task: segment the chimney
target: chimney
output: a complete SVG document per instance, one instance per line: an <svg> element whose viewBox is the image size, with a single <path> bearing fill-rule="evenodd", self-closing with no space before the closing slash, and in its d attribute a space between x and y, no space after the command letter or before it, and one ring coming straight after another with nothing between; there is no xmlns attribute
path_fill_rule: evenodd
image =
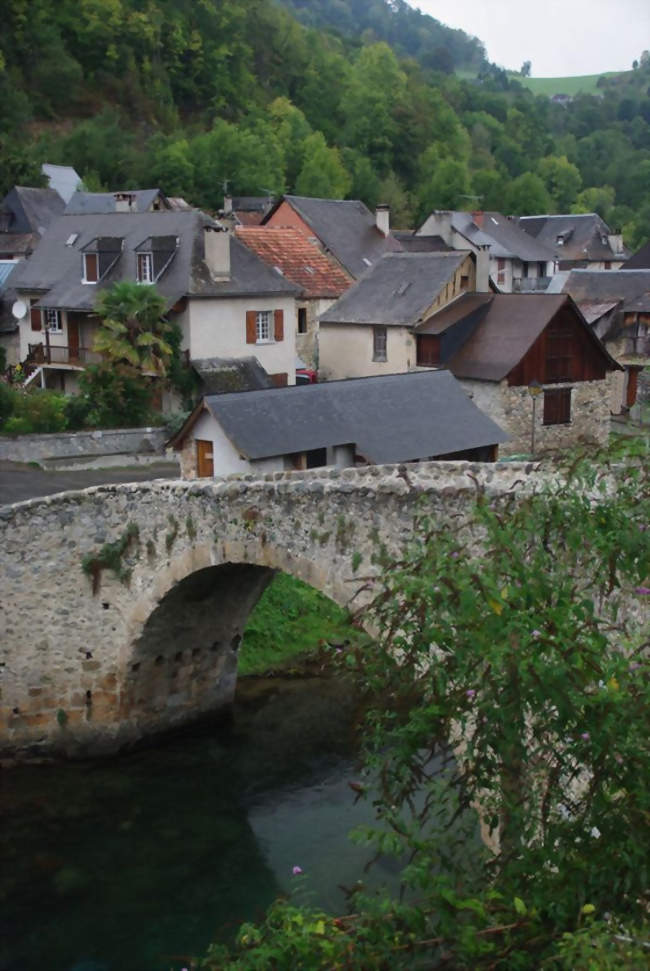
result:
<svg viewBox="0 0 650 971"><path fill-rule="evenodd" d="M223 211L224 215L231 215L233 211L233 200L231 196L225 193L223 203Z"/></svg>
<svg viewBox="0 0 650 971"><path fill-rule="evenodd" d="M477 245L475 256L476 264L476 291L480 293L486 293L490 291L489 280L489 245Z"/></svg>
<svg viewBox="0 0 650 971"><path fill-rule="evenodd" d="M208 225L204 226L204 260L214 281L229 280L231 272L230 261L230 236L221 226Z"/></svg>
<svg viewBox="0 0 650 971"><path fill-rule="evenodd" d="M378 204L376 208L376 228L386 237L390 234L390 206L385 204Z"/></svg>
<svg viewBox="0 0 650 971"><path fill-rule="evenodd" d="M472 218L475 224L480 228L482 228L484 215L484 211L472 211Z"/></svg>
<svg viewBox="0 0 650 971"><path fill-rule="evenodd" d="M114 193L115 207L115 212L130 212L135 211L135 196L133 193L125 192Z"/></svg>

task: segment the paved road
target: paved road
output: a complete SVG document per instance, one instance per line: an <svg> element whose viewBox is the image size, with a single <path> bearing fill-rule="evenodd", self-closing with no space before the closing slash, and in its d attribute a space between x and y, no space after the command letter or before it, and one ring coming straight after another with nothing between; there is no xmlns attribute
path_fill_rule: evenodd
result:
<svg viewBox="0 0 650 971"><path fill-rule="evenodd" d="M159 478L170 479L180 477L177 467L168 463L158 463L145 466L86 470L50 471L24 464L0 461L0 505L12 503L65 491L85 488L96 485L144 481Z"/></svg>

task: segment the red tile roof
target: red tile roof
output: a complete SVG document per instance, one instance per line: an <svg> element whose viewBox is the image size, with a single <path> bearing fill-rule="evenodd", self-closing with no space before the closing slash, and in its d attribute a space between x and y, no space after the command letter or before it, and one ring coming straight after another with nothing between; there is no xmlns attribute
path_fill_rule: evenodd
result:
<svg viewBox="0 0 650 971"><path fill-rule="evenodd" d="M235 231L238 238L268 265L279 268L287 279L303 288L306 297L320 297L337 298L351 287L352 280L336 265L299 231L292 228L252 227L237 227Z"/></svg>

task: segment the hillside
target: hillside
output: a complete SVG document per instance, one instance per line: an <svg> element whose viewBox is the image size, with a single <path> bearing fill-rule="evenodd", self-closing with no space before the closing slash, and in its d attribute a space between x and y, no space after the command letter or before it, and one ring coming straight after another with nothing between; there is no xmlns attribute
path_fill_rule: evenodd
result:
<svg viewBox="0 0 650 971"><path fill-rule="evenodd" d="M516 80L535 95L543 95L549 97L559 94L573 96L580 94L599 95L604 87L604 79L617 78L633 74L629 72L609 72L601 74L568 77L546 78L521 77L520 75L510 74L510 80Z"/></svg>
<svg viewBox="0 0 650 971"><path fill-rule="evenodd" d="M471 196L484 208L522 214L543 211L597 211L615 227L623 227L631 247L646 240L650 225L650 65L599 82L598 97L578 94L569 106L555 105L488 63L471 79L433 70L415 61L404 31L395 33L396 50L378 38L379 27L362 26L378 18L390 26L409 23L414 12L398 0L336 0L306 4L291 0L316 18L335 8L345 16L335 30L305 26L274 0L203 0L192 5L176 0L102 0L30 0L28 18L24 0L8 0L0 40L0 194L14 184L36 184L41 161L73 164L90 188L116 189L153 184L211 210L221 206L225 179L234 195L294 192L306 195L361 198L371 207L381 200L391 205L396 226L413 226L431 208L463 207ZM436 20L424 18L426 43L434 43Z"/></svg>

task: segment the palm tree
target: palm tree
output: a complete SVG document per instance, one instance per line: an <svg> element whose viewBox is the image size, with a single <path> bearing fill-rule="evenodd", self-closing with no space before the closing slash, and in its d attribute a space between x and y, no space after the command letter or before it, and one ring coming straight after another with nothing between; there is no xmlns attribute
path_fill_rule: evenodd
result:
<svg viewBox="0 0 650 971"><path fill-rule="evenodd" d="M130 367L141 373L165 377L174 352L168 341L170 324L162 318L166 302L153 286L143 285L128 281L117 283L99 296L95 309L101 320L101 325L95 337L94 348L114 364Z"/></svg>

